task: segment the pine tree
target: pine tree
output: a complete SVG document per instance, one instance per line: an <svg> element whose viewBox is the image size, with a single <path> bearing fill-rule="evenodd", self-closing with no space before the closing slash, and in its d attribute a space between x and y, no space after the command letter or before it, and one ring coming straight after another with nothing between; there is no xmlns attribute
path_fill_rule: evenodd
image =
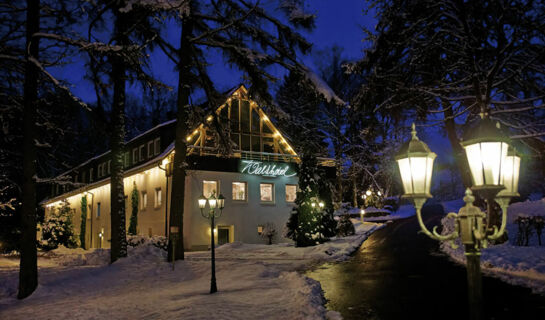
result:
<svg viewBox="0 0 545 320"><path fill-rule="evenodd" d="M139 195L136 183L134 181L133 183L133 189L131 193L131 207L132 211L131 214L129 227L128 232L131 235L136 235L137 233L137 225L139 201Z"/></svg>
<svg viewBox="0 0 545 320"><path fill-rule="evenodd" d="M322 171L318 168L316 158L309 149L302 155L298 173L299 183L299 188L295 202L296 206L293 210L286 226L286 236L295 241L297 246L302 247L315 245L327 241L336 234L336 223L333 217L333 209L330 190L319 186L327 184Z"/></svg>

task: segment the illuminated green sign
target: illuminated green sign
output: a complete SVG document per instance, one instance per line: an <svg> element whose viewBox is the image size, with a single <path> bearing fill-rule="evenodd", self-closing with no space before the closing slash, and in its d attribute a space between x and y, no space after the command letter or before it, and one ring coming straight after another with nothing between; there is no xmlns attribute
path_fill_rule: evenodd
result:
<svg viewBox="0 0 545 320"><path fill-rule="evenodd" d="M286 163L281 163L265 162L253 160L241 160L239 164L239 169L240 173L244 173L248 174L265 176L276 177L280 176L287 177L291 177L296 175L296 171L291 168L290 164Z"/></svg>

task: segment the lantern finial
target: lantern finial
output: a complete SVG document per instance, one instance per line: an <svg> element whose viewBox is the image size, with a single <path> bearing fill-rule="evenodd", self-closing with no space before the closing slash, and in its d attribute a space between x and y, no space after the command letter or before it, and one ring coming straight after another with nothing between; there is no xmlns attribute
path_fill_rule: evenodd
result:
<svg viewBox="0 0 545 320"><path fill-rule="evenodd" d="M470 188L467 188L465 192L465 197L463 199L466 204L471 204L475 201L475 197L474 197L472 192Z"/></svg>
<svg viewBox="0 0 545 320"><path fill-rule="evenodd" d="M412 139L417 140L419 140L417 136L416 127L414 121L412 124L412 129L411 133L412 135Z"/></svg>

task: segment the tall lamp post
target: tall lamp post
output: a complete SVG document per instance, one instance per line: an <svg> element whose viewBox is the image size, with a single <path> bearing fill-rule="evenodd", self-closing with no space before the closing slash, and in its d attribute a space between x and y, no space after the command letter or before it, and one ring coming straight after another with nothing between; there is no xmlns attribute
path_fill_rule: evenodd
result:
<svg viewBox="0 0 545 320"><path fill-rule="evenodd" d="M166 181L165 208L165 237L168 237L168 204L169 188L168 190L169 184L169 177L172 176L173 170L173 162L171 158L173 154L173 153L170 155L161 161L162 162L158 164L158 167L165 172Z"/></svg>
<svg viewBox="0 0 545 320"><path fill-rule="evenodd" d="M221 194L216 198L211 196L210 198L206 198L202 194L198 199L198 203L201 213L202 217L209 219L211 228L211 283L210 292L211 294L217 292L216 278L215 273L215 250L214 231L215 219L220 217L222 213L224 206L225 198ZM209 210L206 210L206 206L207 202L209 206Z"/></svg>
<svg viewBox="0 0 545 320"><path fill-rule="evenodd" d="M513 149L508 153L508 140L503 135L497 126L489 119L482 119L478 127L466 134L463 144L471 170L473 185L471 189L487 200L487 215L473 205L475 199L471 190L467 188L464 199L465 206L460 209L458 213L448 213L447 217L453 219L455 227L452 233L444 235L439 234L435 226L431 232L423 222L421 212L422 207L428 198L431 198L430 189L433 164L436 154L432 152L425 143L419 140L416 133L415 125L412 126L412 138L402 146L395 158L398 164L404 190L404 198L412 199L416 210L418 222L423 233L433 239L441 241L450 241L452 246L456 247L454 240L459 238L464 246L467 264L468 298L471 319L482 319L482 283L480 267L481 248L487 248L488 241L498 239L504 234L507 217L507 207L510 199L517 195L520 162L520 158ZM494 225L490 226L492 201L496 201L500 204L502 211L501 225L499 229Z"/></svg>

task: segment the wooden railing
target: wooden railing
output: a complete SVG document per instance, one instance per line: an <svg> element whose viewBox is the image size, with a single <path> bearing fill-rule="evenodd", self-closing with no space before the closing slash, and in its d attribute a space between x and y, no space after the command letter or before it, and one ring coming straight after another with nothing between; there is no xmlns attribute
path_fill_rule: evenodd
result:
<svg viewBox="0 0 545 320"><path fill-rule="evenodd" d="M299 156L295 155L275 153L261 152L238 150L234 150L232 155L227 156L232 157L244 159L249 160L254 160L272 162L289 162L298 163L300 160ZM219 152L216 148L209 147L193 146L188 146L188 153L191 154L205 156L226 156ZM335 166L335 160L331 158L317 157L318 165L325 166Z"/></svg>

